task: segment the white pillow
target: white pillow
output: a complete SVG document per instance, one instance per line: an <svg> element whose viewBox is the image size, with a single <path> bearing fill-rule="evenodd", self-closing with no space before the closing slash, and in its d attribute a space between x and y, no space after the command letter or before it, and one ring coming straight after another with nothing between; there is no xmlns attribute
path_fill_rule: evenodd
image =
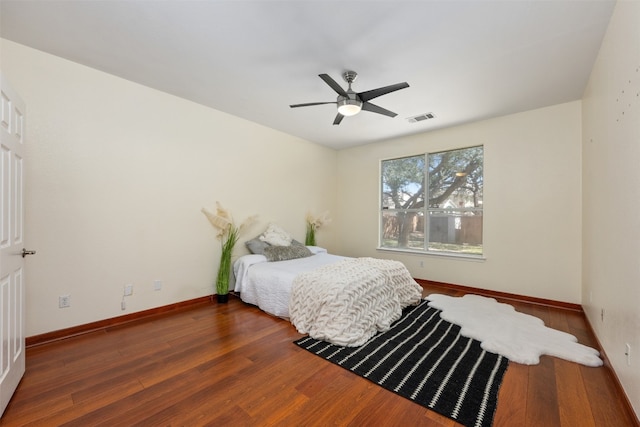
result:
<svg viewBox="0 0 640 427"><path fill-rule="evenodd" d="M275 246L290 246L292 241L291 235L284 230L278 226L274 224L270 224L265 232L260 236L260 240Z"/></svg>

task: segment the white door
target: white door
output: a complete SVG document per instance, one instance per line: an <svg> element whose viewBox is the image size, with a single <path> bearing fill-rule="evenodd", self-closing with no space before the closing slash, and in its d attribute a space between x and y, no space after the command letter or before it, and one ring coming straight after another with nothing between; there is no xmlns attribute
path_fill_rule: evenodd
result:
<svg viewBox="0 0 640 427"><path fill-rule="evenodd" d="M25 333L24 329L25 309L24 257L22 254L24 241L23 210L24 135L25 123L25 105L8 85L4 76L0 73L0 258L0 416L1 416L25 371Z"/></svg>

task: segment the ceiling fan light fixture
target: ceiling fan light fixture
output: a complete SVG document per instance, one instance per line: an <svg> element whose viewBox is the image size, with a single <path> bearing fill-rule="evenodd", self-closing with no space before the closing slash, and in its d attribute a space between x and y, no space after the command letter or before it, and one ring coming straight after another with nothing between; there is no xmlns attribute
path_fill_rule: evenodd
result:
<svg viewBox="0 0 640 427"><path fill-rule="evenodd" d="M352 116L358 114L361 110L362 106L362 102L354 99L343 99L338 102L338 111L341 115L346 116Z"/></svg>

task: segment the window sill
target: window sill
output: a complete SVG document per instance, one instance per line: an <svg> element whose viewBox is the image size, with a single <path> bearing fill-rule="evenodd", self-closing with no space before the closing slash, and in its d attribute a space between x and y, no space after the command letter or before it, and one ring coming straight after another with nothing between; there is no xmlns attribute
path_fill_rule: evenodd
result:
<svg viewBox="0 0 640 427"><path fill-rule="evenodd" d="M453 259L458 259L468 261L484 262L487 259L482 255L475 255L454 253L419 251L421 250L403 249L391 248L377 247L376 250L378 251L398 253L408 254L415 255L422 255L426 256Z"/></svg>

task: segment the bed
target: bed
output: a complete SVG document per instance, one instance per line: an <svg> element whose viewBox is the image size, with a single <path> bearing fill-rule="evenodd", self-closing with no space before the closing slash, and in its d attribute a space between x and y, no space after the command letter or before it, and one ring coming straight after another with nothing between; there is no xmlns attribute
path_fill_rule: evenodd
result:
<svg viewBox="0 0 640 427"><path fill-rule="evenodd" d="M351 258L330 254L324 248L307 246L310 253L304 257L278 261L268 260L264 254L251 254L240 257L234 264L235 290L244 302L255 305L267 313L289 319L299 332L337 345L348 346L360 346L377 333L390 329L391 323L400 318L403 308L420 303L422 296L422 288L413 279L404 265L397 261L368 258Z"/></svg>
<svg viewBox="0 0 640 427"><path fill-rule="evenodd" d="M311 246L306 246L314 256L274 262L269 262L264 254L252 254L242 256L236 260L233 266L235 279L234 291L238 293L244 302L255 305L269 314L289 319L289 302L293 281L297 275L324 265L335 263L345 258L341 256L329 254L325 248Z"/></svg>

